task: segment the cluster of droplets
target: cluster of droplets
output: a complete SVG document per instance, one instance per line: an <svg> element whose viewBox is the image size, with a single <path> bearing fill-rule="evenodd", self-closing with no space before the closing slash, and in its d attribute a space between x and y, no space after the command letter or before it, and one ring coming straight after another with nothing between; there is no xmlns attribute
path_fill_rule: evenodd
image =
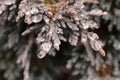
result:
<svg viewBox="0 0 120 80"><path fill-rule="evenodd" d="M19 5L18 8L19 10L16 19L17 23L23 16L24 18L24 22L28 24L37 23L38 23L41 25L37 27L33 26L23 32L22 35L25 35L32 32L33 31L39 29L38 32L38 36L36 39L36 41L39 46L39 55L43 56L40 58L42 58L53 48L57 50L59 50L59 47L61 43L61 40L66 41L68 41L71 45L76 46L79 41L80 35L81 37L81 38L82 43L85 39L86 41L89 39L90 44L92 48L96 51L98 51L104 55L105 55L104 51L102 48L103 45L102 44L98 39L97 34L89 32L86 30L90 28L90 29L99 28L96 22L90 19L91 16L97 16L106 15L106 12L102 12L102 10L96 9L89 11L87 11L86 12L84 3L88 2L90 1L84 0L69 0L67 1L61 6L56 9L56 13L54 13L52 12L50 7L49 7L45 4L44 0L22 0ZM2 0L1 3L1 13L6 9L3 7L6 7L10 5L15 4L16 1L14 0L6 0L8 1L4 1L4 5ZM86 36L86 40L85 38Z"/></svg>
<svg viewBox="0 0 120 80"><path fill-rule="evenodd" d="M89 29L99 28L96 22L90 19L90 16L96 16L106 15L106 12L102 12L102 10L96 9L90 11L86 11L85 8L84 3L88 1L80 0L72 0L66 1L66 3L58 8L57 7L57 12L53 14L50 7L48 7L45 5L43 0L41 2L40 0L36 1L32 1L22 0L19 6L19 10L17 19L18 21L21 17L25 17L24 22L28 24L35 23L40 23L42 24L38 33L38 37L36 39L37 45L38 43L39 49L38 47L39 52L38 54L39 58L43 58L50 50L54 48L54 49L59 50L59 47L61 43L61 40L66 41L68 41L71 45L76 46L79 41L80 35L83 36L84 32L88 32L84 34L87 36L88 36L89 41L91 46L95 51L99 51L102 55L105 55L105 53L103 49L102 48L103 46L101 42L96 37L94 40L91 38L95 37L97 34L94 36L95 33L92 35L93 37L90 37L89 33L93 34L92 33L87 31L87 29L91 28ZM34 30L37 28L32 27L31 28L23 32L23 35L27 34L31 32L30 30ZM42 21L44 23L41 23ZM83 40L83 38L80 39ZM97 44L92 44L95 43Z"/></svg>
<svg viewBox="0 0 120 80"><path fill-rule="evenodd" d="M91 14L93 16L97 16L95 15L99 16L108 14L105 12L100 11L102 10L96 9L92 10L88 12L89 11L86 11L84 7L85 7L83 3L86 1L82 0L71 0L67 2L62 6L60 7L54 16L52 20L54 20L49 23L51 25L53 25L53 27L52 31L53 31L54 31L54 27L60 28L61 33L60 31L60 33L64 34L63 32L67 33L68 36L61 40L67 41L66 40L71 44L71 45L76 46L79 41L80 34L81 32L81 41L83 42L84 39L83 36L86 37L86 42L89 39L90 44L92 48L96 51L99 51L104 57L105 55L105 53L103 49L102 50L103 45L101 41L97 40L99 39L98 35L92 32L88 32L87 29L91 28L89 29L99 28L96 22L90 19ZM53 45L56 44L59 46L60 44L60 40L56 41L59 43L54 43ZM55 39L59 39L57 37L52 40L55 42L57 42L53 40ZM59 50L59 49L54 46L55 49ZM52 47L52 44L49 48L50 51L50 47ZM64 31L62 30L61 29L64 29ZM54 34L53 37L55 36ZM52 33L54 32L52 32L50 32ZM58 33L57 35L59 35ZM48 50L47 52L49 52Z"/></svg>
<svg viewBox="0 0 120 80"><path fill-rule="evenodd" d="M25 17L24 22L28 24L41 22L44 17L44 15L52 15L52 13L50 12L48 7L46 6L45 5L43 0L39 0L33 1L35 0L31 1L27 0L22 0L19 6L19 10L18 15L16 21L18 21L21 17Z"/></svg>
<svg viewBox="0 0 120 80"><path fill-rule="evenodd" d="M12 10L15 6L15 4L16 0L0 0L0 14L1 14L9 7L7 6L11 6L9 8L9 10Z"/></svg>

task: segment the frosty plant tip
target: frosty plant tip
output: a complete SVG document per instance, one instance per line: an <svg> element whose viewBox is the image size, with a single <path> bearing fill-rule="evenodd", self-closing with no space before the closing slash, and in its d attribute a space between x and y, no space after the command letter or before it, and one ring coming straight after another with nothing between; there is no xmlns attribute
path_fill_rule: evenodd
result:
<svg viewBox="0 0 120 80"><path fill-rule="evenodd" d="M102 49L103 45L99 38L97 34L93 32L94 30L99 28L98 24L93 20L92 21L91 17L96 16L102 16L107 14L107 12L103 12L103 11L99 9L87 10L86 11L86 6L84 3L90 4L88 3L94 3L98 4L98 1L96 0L64 0L54 3L51 4L50 0L24 0L20 1L20 3L18 7L16 7L18 2L17 0L4 0L6 1L1 0L0 3L0 14L2 14L6 9L10 5L9 10L14 11L15 8L18 8L17 16L13 18L15 18L16 22L19 22L22 18L24 22L25 23L29 25L23 33L22 31L22 35L28 35L32 33L34 34L32 35L36 35L38 36L34 36L33 42L34 42L38 45L37 48L38 52L38 57L41 58L45 57L48 54L53 55L55 55L51 53L51 51L58 50L60 49L61 41L69 42L72 46L76 46L80 41L78 40L81 40L81 43L86 44L86 42L89 43L89 44L93 50L98 51L99 51L101 55L105 56L105 51ZM12 19L11 17L15 16L11 13L9 18L8 20Z"/></svg>

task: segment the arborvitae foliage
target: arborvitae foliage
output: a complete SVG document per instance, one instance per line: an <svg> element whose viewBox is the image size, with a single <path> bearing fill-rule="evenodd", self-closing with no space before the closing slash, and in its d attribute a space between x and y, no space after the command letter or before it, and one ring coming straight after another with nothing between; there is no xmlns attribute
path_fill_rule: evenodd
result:
<svg viewBox="0 0 120 80"><path fill-rule="evenodd" d="M119 54L120 50L120 0L99 0L101 1L93 0L0 0L0 80L120 80L120 56Z"/></svg>

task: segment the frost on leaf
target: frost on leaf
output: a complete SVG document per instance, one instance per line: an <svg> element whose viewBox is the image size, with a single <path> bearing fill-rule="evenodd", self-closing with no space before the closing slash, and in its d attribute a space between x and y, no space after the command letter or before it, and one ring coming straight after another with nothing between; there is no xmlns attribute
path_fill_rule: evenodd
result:
<svg viewBox="0 0 120 80"><path fill-rule="evenodd" d="M45 51L47 54L51 48L52 44L49 42L45 42L47 43L43 43L41 46L41 50Z"/></svg>
<svg viewBox="0 0 120 80"><path fill-rule="evenodd" d="M102 45L100 41L94 40L90 40L90 44L92 48L96 51L100 50L102 47Z"/></svg>
<svg viewBox="0 0 120 80"><path fill-rule="evenodd" d="M42 43L41 48L40 46L40 51L37 55L39 59L40 57L40 59L46 56L46 55L50 50L52 46L53 45L49 42L45 42L47 43Z"/></svg>
<svg viewBox="0 0 120 80"><path fill-rule="evenodd" d="M41 59L45 57L46 56L46 52L44 51L39 51L41 52L37 54L37 57Z"/></svg>
<svg viewBox="0 0 120 80"><path fill-rule="evenodd" d="M4 13L2 12L6 10L8 6L13 5L15 5L16 0L0 0L0 14ZM11 8L10 6L9 9Z"/></svg>
<svg viewBox="0 0 120 80"><path fill-rule="evenodd" d="M29 24L33 23L37 23L41 21L44 16L42 15L49 13L50 13L49 10L50 9L46 6L45 5L43 0L30 1L26 0L22 0L19 6L19 10L18 15L16 20L17 22L20 18L25 17L25 21L24 19L25 23ZM50 15L52 14L47 14Z"/></svg>
<svg viewBox="0 0 120 80"><path fill-rule="evenodd" d="M11 10L15 8L18 8L17 16L15 18L16 22L20 22L18 21L20 20L27 24L26 29L23 33L22 31L22 35L28 35L31 33L35 34L33 41L35 38L36 43L38 46L38 50L39 54L43 54L45 56L48 52L49 54L50 49L53 48L57 50L60 50L61 40L64 41L68 41L71 45L76 46L80 39L81 37L81 42L84 43L88 41L93 49L96 51L103 52L102 49L103 46L101 44L98 39L100 39L99 38L96 33L92 33L93 28L94 29L100 28L99 27L96 22L92 20L92 17L95 16L100 16L108 14L99 9L86 10L86 5L83 3L94 3L97 1L95 0L72 0L58 1L58 3L52 4L47 4L46 1L42 0L21 0L19 3L15 0L1 0L0 3L0 13L2 13L5 9L6 11L7 6L15 5L15 3L16 3L20 4L16 7L9 8L9 10ZM8 20L11 20L15 12L13 11L14 12L10 13ZM90 30L91 32L89 32ZM94 43L96 44L93 44Z"/></svg>
<svg viewBox="0 0 120 80"><path fill-rule="evenodd" d="M74 35L71 35L69 39L70 44L74 46L76 46L78 41L78 37Z"/></svg>
<svg viewBox="0 0 120 80"><path fill-rule="evenodd" d="M103 12L102 10L98 9L94 9L92 10L87 14L95 16L107 15L107 12Z"/></svg>
<svg viewBox="0 0 120 80"><path fill-rule="evenodd" d="M99 37L96 33L90 32L88 33L88 37L90 40L94 40L99 39Z"/></svg>
<svg viewBox="0 0 120 80"><path fill-rule="evenodd" d="M60 47L61 41L60 42L59 38L56 33L53 33L53 38L52 36L53 44L55 45L53 45L56 50L59 50L59 45Z"/></svg>

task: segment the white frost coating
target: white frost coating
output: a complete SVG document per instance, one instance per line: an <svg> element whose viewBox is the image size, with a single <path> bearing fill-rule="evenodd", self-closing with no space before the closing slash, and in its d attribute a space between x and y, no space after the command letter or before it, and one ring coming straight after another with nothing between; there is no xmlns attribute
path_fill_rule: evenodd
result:
<svg viewBox="0 0 120 80"><path fill-rule="evenodd" d="M41 52L37 54L37 57L41 59L45 57L47 53L44 51L39 51Z"/></svg>
<svg viewBox="0 0 120 80"><path fill-rule="evenodd" d="M48 43L44 43L41 45L41 49L47 52L49 52L50 48L51 50L52 45L49 41Z"/></svg>

